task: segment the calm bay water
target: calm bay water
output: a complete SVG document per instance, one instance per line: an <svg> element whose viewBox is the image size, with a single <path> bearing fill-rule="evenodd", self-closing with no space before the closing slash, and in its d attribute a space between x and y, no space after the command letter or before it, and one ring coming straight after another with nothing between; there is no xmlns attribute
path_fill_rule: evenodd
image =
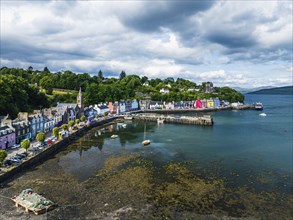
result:
<svg viewBox="0 0 293 220"><path fill-rule="evenodd" d="M242 182L248 179L246 175L259 172L270 175L272 173L283 175L292 175L292 96L280 95L246 95L246 102L249 103L260 101L264 104L264 111L268 115L264 117L259 116L260 111L248 110L236 110L211 113L214 119L215 124L211 127L192 126L188 125L168 124L158 125L154 123L147 123L147 130L146 134L147 138L151 140L151 145L145 148L140 145L143 138L144 123L140 122L128 123L126 128L123 128L118 125L112 125L109 130L103 130L99 136L97 131L93 130L73 146L79 145L85 147L93 147L82 152L78 151L73 151L61 157L59 163L66 171L74 173L76 177L83 180L88 178L95 174L99 168L103 166L103 160L113 154L118 154L122 152L138 152L143 153L146 157L159 161L196 161L201 168L208 168L213 164L217 164L214 166L221 166L220 176L227 176L232 172L237 174ZM116 139L111 139L110 137L114 133L120 136ZM283 189L291 190L287 183L280 183L286 185ZM99 145L102 150L98 149Z"/></svg>
<svg viewBox="0 0 293 220"><path fill-rule="evenodd" d="M39 188L51 193L56 191L55 200L61 200L64 204L74 201L78 202L77 198L65 195L59 196L55 178L65 179L69 177L78 184L85 182L93 178L104 166L107 159L114 155L122 155L136 153L153 162L158 167L172 161L193 163L192 169L199 175L205 178L214 178L225 179L227 186L232 187L246 186L255 191L267 191L281 193L289 196L292 195L292 123L293 95L246 95L246 103L260 102L264 103L264 110L266 117L259 116L260 111L248 110L235 110L210 113L214 119L214 126L209 127L186 125L146 123L146 137L151 140L151 144L145 148L141 145L144 135L144 122L126 122L126 128L117 123L100 130L93 129L72 144L65 150L41 165L22 175L10 183L9 189L14 192L19 192L25 187ZM112 134L118 134L118 138L114 139L110 138ZM47 178L56 183L46 182ZM68 211L68 215L73 214Z"/></svg>

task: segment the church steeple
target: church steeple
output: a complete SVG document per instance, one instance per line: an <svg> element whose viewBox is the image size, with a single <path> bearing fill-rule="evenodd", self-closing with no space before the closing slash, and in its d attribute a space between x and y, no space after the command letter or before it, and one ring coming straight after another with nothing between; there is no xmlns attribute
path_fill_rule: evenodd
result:
<svg viewBox="0 0 293 220"><path fill-rule="evenodd" d="M80 115L83 115L84 111L84 100L83 95L81 90L81 86L79 92L79 93L77 97L77 104L80 109Z"/></svg>

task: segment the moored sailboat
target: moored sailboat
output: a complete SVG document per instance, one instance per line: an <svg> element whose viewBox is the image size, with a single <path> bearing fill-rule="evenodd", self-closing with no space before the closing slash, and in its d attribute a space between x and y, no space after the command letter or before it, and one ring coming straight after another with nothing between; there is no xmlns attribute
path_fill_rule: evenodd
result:
<svg viewBox="0 0 293 220"><path fill-rule="evenodd" d="M145 122L144 129L144 140L142 141L142 145L145 146L150 144L152 142L150 140L146 139L146 124Z"/></svg>

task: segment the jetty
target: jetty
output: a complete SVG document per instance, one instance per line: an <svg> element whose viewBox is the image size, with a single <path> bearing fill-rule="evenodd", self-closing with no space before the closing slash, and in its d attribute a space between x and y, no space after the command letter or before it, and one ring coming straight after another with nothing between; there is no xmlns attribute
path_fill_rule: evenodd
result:
<svg viewBox="0 0 293 220"><path fill-rule="evenodd" d="M176 116L153 114L138 114L134 116L135 121L136 120L140 120L147 121L157 122L158 119L163 120L165 124L166 123L171 123L186 124L195 125L212 126L214 122L213 123L213 118L209 115L205 115L201 117L180 116L176 117Z"/></svg>
<svg viewBox="0 0 293 220"><path fill-rule="evenodd" d="M15 206L17 207L21 206L21 207L25 208L25 212L27 212L31 211L35 214L37 215L42 214L48 211L53 209L56 205L56 204L40 195L32 191L32 189L24 189L18 196L14 196L11 200L15 202Z"/></svg>

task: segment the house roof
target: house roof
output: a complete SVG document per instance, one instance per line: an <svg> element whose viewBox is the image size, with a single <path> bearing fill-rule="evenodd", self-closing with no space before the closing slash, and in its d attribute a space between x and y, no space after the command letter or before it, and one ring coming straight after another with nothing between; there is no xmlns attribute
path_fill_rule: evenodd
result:
<svg viewBox="0 0 293 220"><path fill-rule="evenodd" d="M108 106L103 105L101 106L96 106L100 109L108 109Z"/></svg>
<svg viewBox="0 0 293 220"><path fill-rule="evenodd" d="M73 103L58 103L57 106L58 108L62 107L61 108L65 107L72 108L76 108L77 106L77 104Z"/></svg>
<svg viewBox="0 0 293 220"><path fill-rule="evenodd" d="M1 126L0 129L0 137L5 136L8 134L15 132L9 127L7 126Z"/></svg>

